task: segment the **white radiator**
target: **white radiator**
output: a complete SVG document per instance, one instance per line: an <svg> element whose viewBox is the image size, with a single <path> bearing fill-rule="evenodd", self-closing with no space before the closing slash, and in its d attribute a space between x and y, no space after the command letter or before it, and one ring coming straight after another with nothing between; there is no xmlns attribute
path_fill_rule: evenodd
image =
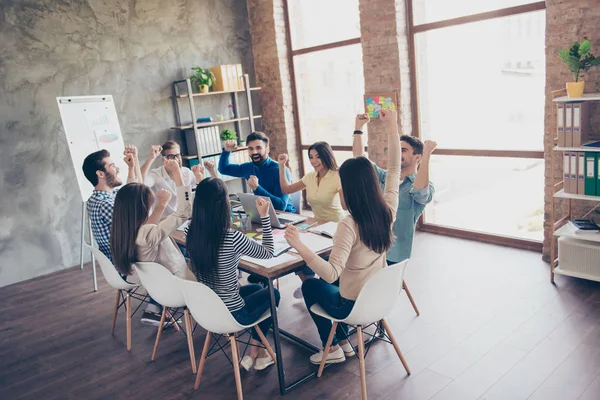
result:
<svg viewBox="0 0 600 400"><path fill-rule="evenodd" d="M568 237L560 237L558 240L558 265L561 270L573 272L579 275L584 275L596 277L600 277L600 245L597 243L572 239Z"/></svg>

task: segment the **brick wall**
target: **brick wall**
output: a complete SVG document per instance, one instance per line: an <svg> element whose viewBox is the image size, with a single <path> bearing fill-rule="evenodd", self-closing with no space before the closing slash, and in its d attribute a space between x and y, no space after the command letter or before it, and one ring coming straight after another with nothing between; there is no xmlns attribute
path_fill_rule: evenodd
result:
<svg viewBox="0 0 600 400"><path fill-rule="evenodd" d="M405 1L397 0L360 0L359 4L365 85L365 93L396 91L399 97L398 107L400 116L399 126L403 134L412 134L410 91L410 81L408 55L406 12ZM387 165L387 141L382 124L378 121L374 121L369 124L368 135L369 158L382 166Z"/></svg>
<svg viewBox="0 0 600 400"><path fill-rule="evenodd" d="M263 131L270 137L271 157L275 159L279 153L286 152L290 155L290 166L296 179L299 171L299 158L297 152L296 128L295 129L290 76L283 4L283 0L248 0L247 5L250 31L252 40L254 63L257 85L262 87L259 96L262 112L262 123Z"/></svg>
<svg viewBox="0 0 600 400"><path fill-rule="evenodd" d="M552 195L551 168L555 168L555 176L559 180L562 174L562 153L555 154L555 164L551 165L552 137L556 131L555 106L552 102L551 91L565 88L565 82L573 80L570 72L557 55L558 50L562 48L566 49L575 41L580 41L586 36L592 43L592 51L596 56L600 55L600 0L546 0L546 90L545 119L545 160L546 164L545 179L545 188L544 241L543 256L545 260L549 260L551 231L551 203ZM585 92L600 92L600 67L593 67L585 77ZM600 102L592 103L591 114L592 129L596 133L600 133ZM575 217L582 216L596 203L572 201ZM556 201L557 211L566 207L566 201L560 202Z"/></svg>

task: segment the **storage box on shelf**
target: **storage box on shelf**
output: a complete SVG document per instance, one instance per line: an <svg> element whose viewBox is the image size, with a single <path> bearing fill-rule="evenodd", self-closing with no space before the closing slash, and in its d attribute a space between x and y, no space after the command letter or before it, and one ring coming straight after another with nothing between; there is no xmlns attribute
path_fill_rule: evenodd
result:
<svg viewBox="0 0 600 400"><path fill-rule="evenodd" d="M557 131L552 140L551 168L551 179L553 191L553 198L551 204L551 236L550 245L551 283L556 273L600 282L600 233L579 233L567 222L574 218L572 200L600 202L600 147L586 147L586 142L600 139L592 137L594 132L589 124L590 101L600 101L600 93L586 94L580 98L570 98L561 95L566 92L564 89L552 93L556 104L555 113L557 124ZM557 220L557 208L556 201L561 199L567 203L567 215ZM557 178L555 170L560 159L563 159L563 173ZM597 208L597 204L592 204L593 208L581 218L585 218Z"/></svg>

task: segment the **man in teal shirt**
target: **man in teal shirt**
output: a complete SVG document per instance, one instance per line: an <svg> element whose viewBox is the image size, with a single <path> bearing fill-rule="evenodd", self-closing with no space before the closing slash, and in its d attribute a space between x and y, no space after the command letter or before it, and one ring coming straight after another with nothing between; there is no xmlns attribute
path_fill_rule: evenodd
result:
<svg viewBox="0 0 600 400"><path fill-rule="evenodd" d="M429 165L431 155L437 146L436 142L428 140L424 142L412 136L403 135L400 137L401 143L401 173L397 213L393 227L394 241L386 256L388 265L396 263L410 258L411 254L416 223L428 203L434 198L434 187L429 180ZM362 128L369 120L368 114L359 114L356 118L354 135L353 150L354 157L364 156L364 147L362 141ZM382 169L373 163L377 175L382 187L384 187L388 171ZM417 314L420 314L406 286L404 287Z"/></svg>

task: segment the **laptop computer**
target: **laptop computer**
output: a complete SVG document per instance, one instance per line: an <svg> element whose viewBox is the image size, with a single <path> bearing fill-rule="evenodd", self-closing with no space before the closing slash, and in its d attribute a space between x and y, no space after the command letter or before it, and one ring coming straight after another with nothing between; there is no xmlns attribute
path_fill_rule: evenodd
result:
<svg viewBox="0 0 600 400"><path fill-rule="evenodd" d="M305 221L306 217L299 215L284 213L286 214L277 214L269 198L267 197L258 196L248 193L237 193L238 197L243 207L245 212L251 219L252 223L261 224L260 216L256 207L256 198L261 197L269 202L269 214L272 227L281 228L285 228L286 225L291 224L296 224Z"/></svg>

